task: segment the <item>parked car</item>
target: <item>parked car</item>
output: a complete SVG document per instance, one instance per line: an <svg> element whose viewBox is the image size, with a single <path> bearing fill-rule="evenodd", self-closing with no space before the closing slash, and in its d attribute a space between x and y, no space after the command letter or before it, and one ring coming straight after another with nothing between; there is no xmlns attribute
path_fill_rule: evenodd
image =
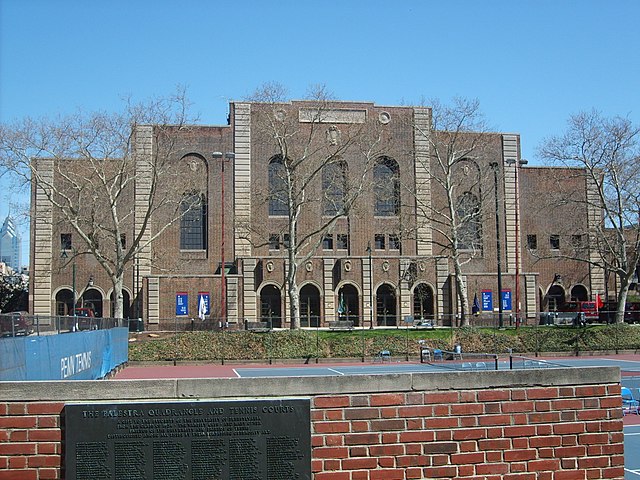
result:
<svg viewBox="0 0 640 480"><path fill-rule="evenodd" d="M21 336L26 336L34 332L31 324L28 319L29 313L25 311L19 311L17 312L12 312L0 314L0 336L4 337Z"/></svg>

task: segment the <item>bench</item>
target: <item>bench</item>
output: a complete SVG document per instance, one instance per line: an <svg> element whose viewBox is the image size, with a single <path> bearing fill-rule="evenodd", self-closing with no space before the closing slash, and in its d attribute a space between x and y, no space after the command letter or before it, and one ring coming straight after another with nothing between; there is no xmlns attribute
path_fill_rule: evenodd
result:
<svg viewBox="0 0 640 480"><path fill-rule="evenodd" d="M349 320L338 320L336 321L330 321L329 324L329 329L332 330L352 330L354 326L353 321Z"/></svg>
<svg viewBox="0 0 640 480"><path fill-rule="evenodd" d="M270 331L269 325L268 322L246 322L246 330L248 331L261 332L266 332Z"/></svg>

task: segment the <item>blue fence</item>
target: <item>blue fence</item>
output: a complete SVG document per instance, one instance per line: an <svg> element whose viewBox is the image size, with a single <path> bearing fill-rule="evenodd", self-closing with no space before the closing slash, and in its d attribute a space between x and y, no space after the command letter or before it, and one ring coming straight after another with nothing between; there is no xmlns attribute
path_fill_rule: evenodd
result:
<svg viewBox="0 0 640 480"><path fill-rule="evenodd" d="M49 380L92 380L102 378L118 366L128 361L128 328L119 327L106 330L95 330L61 334L4 338L0 340L0 381Z"/></svg>

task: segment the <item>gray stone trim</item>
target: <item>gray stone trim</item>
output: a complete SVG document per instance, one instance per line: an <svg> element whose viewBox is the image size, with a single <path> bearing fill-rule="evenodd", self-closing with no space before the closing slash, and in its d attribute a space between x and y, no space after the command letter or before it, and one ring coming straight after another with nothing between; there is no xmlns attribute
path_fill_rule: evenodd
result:
<svg viewBox="0 0 640 480"><path fill-rule="evenodd" d="M251 221L251 105L247 103L233 103L234 113L234 150L235 154L234 169L234 194L235 210L234 214L235 252L237 257L247 257L252 255L249 226Z"/></svg>
<svg viewBox="0 0 640 480"><path fill-rule="evenodd" d="M436 262L437 292L436 291L437 299L437 311L435 312L436 318L442 317L447 313L451 313L450 296L449 269L448 258L444 257L436 258Z"/></svg>
<svg viewBox="0 0 640 480"><path fill-rule="evenodd" d="M363 257L361 261L362 278L361 282L362 286L363 304L362 319L364 325L371 321L375 324L376 320L374 307L375 303L375 291L373 291L375 280L373 277L373 271L372 269L374 261L372 257L371 265L368 257ZM370 304L372 299L374 305ZM372 283L370 280L371 277Z"/></svg>
<svg viewBox="0 0 640 480"><path fill-rule="evenodd" d="M30 281L32 282L33 302L33 315L52 315L54 301L52 294L51 262L53 257L53 245L52 204L49 198L50 189L47 185L52 185L54 180L53 166L55 162L51 159L33 159L35 168L43 182L36 182L35 201L32 205L34 218L33 223L33 250L34 254L33 263L33 277Z"/></svg>
<svg viewBox="0 0 640 480"><path fill-rule="evenodd" d="M518 163L518 136L513 134L502 135L503 161L504 181L504 192L505 196L504 200L505 216L505 238L506 270L509 273L515 273L516 269L516 210L517 206L516 193L516 169L519 168Z"/></svg>
<svg viewBox="0 0 640 480"><path fill-rule="evenodd" d="M239 322L238 298L239 290L239 281L238 277L230 277L224 276L227 283L226 292L227 309L226 310L227 314L227 318L229 322Z"/></svg>
<svg viewBox="0 0 640 480"><path fill-rule="evenodd" d="M430 138L425 135L430 135L431 129L431 109L427 108L414 108L414 125L415 173L416 203L418 207L417 216L418 223L417 230L417 254L421 256L431 256L433 252L432 248L433 244L432 239L433 230L429 219L431 216L431 193L430 170Z"/></svg>
<svg viewBox="0 0 640 480"><path fill-rule="evenodd" d="M603 210L599 207L601 203L598 193L598 188L594 181L591 177L587 176L586 179L587 213L587 226L589 234L589 243L592 247L589 251L590 263L590 275L591 293L594 299L596 293L604 294L605 290L605 274L603 268L595 266L595 263L600 262L600 252L592 246L597 245L595 237L601 226L603 221Z"/></svg>
<svg viewBox="0 0 640 480"><path fill-rule="evenodd" d="M535 275L525 275L525 283L524 281L525 289L525 303L524 307L526 314L526 318L536 318L536 314L538 310L537 305L537 284Z"/></svg>
<svg viewBox="0 0 640 480"><path fill-rule="evenodd" d="M303 396L342 394L369 394L387 392L444 391L476 389L521 388L547 386L568 386L618 384L621 378L619 367L586 367L582 368L569 368L468 372L442 372L376 375L320 376L312 377L177 379L17 382L0 382L0 401L55 401L74 402L114 400L152 400L171 399L188 400L220 398Z"/></svg>
<svg viewBox="0 0 640 480"><path fill-rule="evenodd" d="M255 279L255 272L257 265L257 260L254 258L243 259L243 306L244 304L243 312L244 318L250 321L257 321L257 297Z"/></svg>
<svg viewBox="0 0 640 480"><path fill-rule="evenodd" d="M406 274L411 264L411 259L401 258L399 263L400 265L399 279L400 291L400 322L402 323L406 317L412 315L412 307L410 285Z"/></svg>
<svg viewBox="0 0 640 480"><path fill-rule="evenodd" d="M325 322L336 319L335 291L333 287L333 269L336 262L331 258L323 258L323 278L324 300L324 314Z"/></svg>
<svg viewBox="0 0 640 480"><path fill-rule="evenodd" d="M156 276L147 278L147 316L149 324L158 324L160 317L160 279Z"/></svg>

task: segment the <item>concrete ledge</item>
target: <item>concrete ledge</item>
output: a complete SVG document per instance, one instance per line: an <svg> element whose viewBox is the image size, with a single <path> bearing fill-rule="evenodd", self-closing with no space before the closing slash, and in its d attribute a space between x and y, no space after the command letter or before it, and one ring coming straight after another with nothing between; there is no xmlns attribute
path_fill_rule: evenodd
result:
<svg viewBox="0 0 640 480"><path fill-rule="evenodd" d="M616 367L588 367L584 368L563 368L501 371L414 373L403 374L300 377L226 378L80 381L16 382L0 382L0 401L74 401L97 400L165 399L225 398L232 397L276 397L296 395L350 394L388 392L433 391L500 388L510 387L594 385L620 383L620 369Z"/></svg>

